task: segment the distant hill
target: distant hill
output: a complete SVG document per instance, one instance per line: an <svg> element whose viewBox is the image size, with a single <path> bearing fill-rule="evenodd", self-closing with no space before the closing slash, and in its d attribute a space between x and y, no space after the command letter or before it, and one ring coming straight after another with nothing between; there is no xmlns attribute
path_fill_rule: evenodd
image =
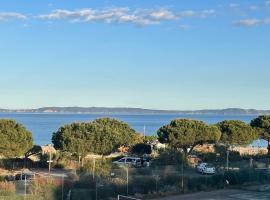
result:
<svg viewBox="0 0 270 200"><path fill-rule="evenodd" d="M0 109L0 112L5 113L9 112L16 113L74 113L97 114L177 114L182 115L180 114L193 115L264 115L270 115L270 110L243 109L238 108L218 109L195 110L179 111L181 110L155 110L151 109L133 108L125 108L117 107L113 108L109 107L41 107L43 108L33 109Z"/></svg>

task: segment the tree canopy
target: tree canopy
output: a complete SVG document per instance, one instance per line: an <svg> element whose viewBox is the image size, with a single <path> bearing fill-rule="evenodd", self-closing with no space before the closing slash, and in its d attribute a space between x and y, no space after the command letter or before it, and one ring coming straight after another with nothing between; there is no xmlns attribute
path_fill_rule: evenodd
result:
<svg viewBox="0 0 270 200"><path fill-rule="evenodd" d="M144 143L139 143L135 145L134 145L131 150L132 153L139 155L147 154L151 154L152 152L152 150L151 145Z"/></svg>
<svg viewBox="0 0 270 200"><path fill-rule="evenodd" d="M270 138L270 116L269 116L264 115L260 116L252 120L250 124L251 126L257 129L260 134L260 136L264 139L269 140Z"/></svg>
<svg viewBox="0 0 270 200"><path fill-rule="evenodd" d="M0 122L0 139L1 137L0 144L0 155L8 158L17 157L23 156L33 145L33 142L32 133L25 128L25 127L13 120L1 119Z"/></svg>
<svg viewBox="0 0 270 200"><path fill-rule="evenodd" d="M258 138L258 135L257 135L255 130L248 124L244 122L237 120L224 120L226 121L219 122L217 125L219 128L222 134L221 137L221 142L225 144L226 146L241 145L247 145L251 144L254 140Z"/></svg>
<svg viewBox="0 0 270 200"><path fill-rule="evenodd" d="M109 154L114 151L121 146L125 146L129 147L137 143L141 142L142 137L133 130L128 124L114 119L106 118L102 118L91 122L85 123L74 123L60 127L57 132L53 133L52 140L55 148L64 151L81 155L85 155L88 153L92 153L104 155Z"/></svg>
<svg viewBox="0 0 270 200"><path fill-rule="evenodd" d="M268 154L270 154L270 116L264 115L263 115L256 118L251 121L250 125L256 129L261 138L267 140L268 142Z"/></svg>
<svg viewBox="0 0 270 200"><path fill-rule="evenodd" d="M193 148L198 145L200 144L209 143L215 143L219 141L221 134L218 128L215 126L206 125L204 122L195 120L185 119L178 119L171 121L171 123L162 127L158 130L158 138L161 143L166 143L171 147L175 149L182 149L185 154L192 152Z"/></svg>

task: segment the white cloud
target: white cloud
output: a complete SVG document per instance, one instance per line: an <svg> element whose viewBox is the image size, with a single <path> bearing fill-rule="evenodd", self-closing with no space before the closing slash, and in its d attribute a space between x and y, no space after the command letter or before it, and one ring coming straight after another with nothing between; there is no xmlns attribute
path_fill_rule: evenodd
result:
<svg viewBox="0 0 270 200"><path fill-rule="evenodd" d="M216 14L216 10L212 9L210 10L205 10L201 11L201 14L199 14L203 17L207 17L207 16Z"/></svg>
<svg viewBox="0 0 270 200"><path fill-rule="evenodd" d="M90 22L95 21L99 21L107 23L132 23L142 25L157 24L162 21L169 20L174 20L178 18L170 11L164 8L160 9L139 9L132 11L128 8L120 7L118 8L103 9L99 10L90 8L77 10L73 11L60 9L52 11L51 13L37 16L37 18L41 19L50 20L62 20L79 21Z"/></svg>
<svg viewBox="0 0 270 200"><path fill-rule="evenodd" d="M11 12L0 12L0 21L4 21L15 20L25 20L28 18L24 15L19 13Z"/></svg>
<svg viewBox="0 0 270 200"><path fill-rule="evenodd" d="M268 1L265 1L265 5L270 6L270 0L266 0Z"/></svg>
<svg viewBox="0 0 270 200"><path fill-rule="evenodd" d="M245 19L233 22L235 23L233 24L237 26L252 27L260 25L266 25L270 24L270 18L261 19L257 19L253 18L254 19Z"/></svg>
<svg viewBox="0 0 270 200"><path fill-rule="evenodd" d="M268 24L266 25L270 24L270 18L266 18L265 20L264 18L264 24Z"/></svg>
<svg viewBox="0 0 270 200"><path fill-rule="evenodd" d="M196 15L197 13L195 11L191 10L184 10L186 11L181 11L179 15L182 17L192 17Z"/></svg>
<svg viewBox="0 0 270 200"><path fill-rule="evenodd" d="M177 16L173 13L170 11L166 9L159 9L161 10L156 10L151 12L150 14L151 18L158 20L170 20L177 19Z"/></svg>
<svg viewBox="0 0 270 200"><path fill-rule="evenodd" d="M179 15L181 17L205 17L216 14L216 10L212 9L208 9L210 10L202 10L198 11L192 10L185 10L180 12Z"/></svg>
<svg viewBox="0 0 270 200"><path fill-rule="evenodd" d="M240 6L240 5L235 3L231 3L230 5L229 3L229 7L234 8L236 8Z"/></svg>
<svg viewBox="0 0 270 200"><path fill-rule="evenodd" d="M257 10L258 8L258 7L254 5L250 5L252 6L249 6L249 10Z"/></svg>
<svg viewBox="0 0 270 200"><path fill-rule="evenodd" d="M192 28L192 26L191 25L183 24L178 27L183 30L188 30Z"/></svg>
<svg viewBox="0 0 270 200"><path fill-rule="evenodd" d="M65 20L75 22L73 21L82 22L89 22L98 21L108 23L130 23L140 25L145 25L158 24L164 21L172 21L180 19L184 17L204 17L215 14L217 12L213 9L207 10L195 11L191 10L187 10L176 12L174 12L166 8L148 9L138 9L132 10L128 8L124 7L115 7L117 8L96 9L88 8L71 11L72 10L67 10L61 9L55 10L48 14L36 16L36 18L47 20Z"/></svg>
<svg viewBox="0 0 270 200"><path fill-rule="evenodd" d="M243 26L250 27L255 26L261 24L261 20L255 19L242 19L244 20L240 20L233 23L238 26Z"/></svg>

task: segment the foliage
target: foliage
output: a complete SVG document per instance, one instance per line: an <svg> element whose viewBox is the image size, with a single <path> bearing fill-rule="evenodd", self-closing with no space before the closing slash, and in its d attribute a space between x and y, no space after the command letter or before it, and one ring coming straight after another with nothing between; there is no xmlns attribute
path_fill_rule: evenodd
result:
<svg viewBox="0 0 270 200"><path fill-rule="evenodd" d="M166 143L172 148L179 149L181 148L185 154L190 153L191 153L194 147L200 144L209 143L216 143L220 138L221 133L220 132L217 127L208 125L201 121L186 119L177 119L172 121L171 122L171 123L162 127L158 130L158 138L161 143Z"/></svg>
<svg viewBox="0 0 270 200"><path fill-rule="evenodd" d="M226 145L228 146L239 145L247 145L251 144L254 140L258 138L258 136L256 132L250 125L238 120L224 120L226 121L219 122L217 125L219 128L222 134L221 137L221 142Z"/></svg>
<svg viewBox="0 0 270 200"><path fill-rule="evenodd" d="M256 129L262 139L264 139L268 141L268 154L270 154L270 116L268 115L263 115L256 118L251 121L250 125Z"/></svg>
<svg viewBox="0 0 270 200"><path fill-rule="evenodd" d="M215 153L204 153L199 156L204 162L215 163L225 163L227 155L226 154L226 150L217 154ZM239 161L243 160L239 152L235 151L230 151L229 154L229 160L232 161ZM250 159L250 156L247 158Z"/></svg>
<svg viewBox="0 0 270 200"><path fill-rule="evenodd" d="M32 147L33 145L33 140L31 132L28 131L25 127L13 120L9 120L3 119L1 120L0 121L0 139L1 137L0 146L0 155L10 158L13 157L18 157L24 155L26 151Z"/></svg>
<svg viewBox="0 0 270 200"><path fill-rule="evenodd" d="M195 191L193 192L200 191L204 191L214 189L222 189L224 186L224 182L223 175L217 175L219 174L208 177L207 176L190 178L188 179L187 188L188 186L188 191Z"/></svg>
<svg viewBox="0 0 270 200"><path fill-rule="evenodd" d="M158 141L158 137L155 135L147 135L149 136L144 136L144 143L148 143L149 144L156 141L157 139Z"/></svg>
<svg viewBox="0 0 270 200"><path fill-rule="evenodd" d="M85 176L85 174L92 175L93 175L93 171L95 174L95 176L106 177L108 177L110 174L112 166L112 164L111 160L107 159L102 159L103 158L99 159L91 160L86 160L84 163L83 167L81 167L81 171Z"/></svg>
<svg viewBox="0 0 270 200"><path fill-rule="evenodd" d="M147 154L151 154L152 152L152 150L151 145L143 143L139 143L139 144L134 145L131 150L132 153L135 154L140 155Z"/></svg>
<svg viewBox="0 0 270 200"><path fill-rule="evenodd" d="M9 182L3 181L5 182L0 182L0 196L9 196L15 194L16 190L15 184L11 182Z"/></svg>
<svg viewBox="0 0 270 200"><path fill-rule="evenodd" d="M53 133L52 141L56 149L73 153L84 156L89 153L92 153L104 155L110 154L111 152L117 150L121 146L125 146L129 147L135 144L139 141L141 137L126 123L114 119L106 118L101 118L103 119L98 119L92 122L86 123L74 123L61 127L57 132Z"/></svg>
<svg viewBox="0 0 270 200"><path fill-rule="evenodd" d="M230 171L225 173L224 176L224 180L228 180L231 186L232 185L237 185L254 182L261 183L266 183L270 181L270 174L266 171L247 170L242 170L238 172L236 172Z"/></svg>
<svg viewBox="0 0 270 200"><path fill-rule="evenodd" d="M167 166L168 165L178 165L182 163L182 157L183 157L181 153L173 149L167 148L169 149L160 150L159 154L160 155L152 160L152 164L158 166L164 165L165 162Z"/></svg>
<svg viewBox="0 0 270 200"><path fill-rule="evenodd" d="M44 200L61 199L62 195L62 183L63 185L63 192L64 198L71 186L71 183L68 181L62 181L62 178L57 179L55 178L50 178L46 177L48 178L37 178L32 181L31 182L28 188L28 193L32 195L35 195L40 197Z"/></svg>
<svg viewBox="0 0 270 200"><path fill-rule="evenodd" d="M270 116L268 115L269 116L265 115L261 115L263 116L260 116L252 120L250 124L252 127L257 128L263 139L264 139L268 140L270 137Z"/></svg>

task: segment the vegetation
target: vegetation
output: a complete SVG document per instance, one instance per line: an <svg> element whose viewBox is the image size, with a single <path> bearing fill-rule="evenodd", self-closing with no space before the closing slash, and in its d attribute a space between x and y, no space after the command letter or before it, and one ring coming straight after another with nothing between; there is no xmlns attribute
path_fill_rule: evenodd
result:
<svg viewBox="0 0 270 200"><path fill-rule="evenodd" d="M15 195L16 189L15 184L11 182L9 182L3 181L5 182L0 182L0 196L6 196Z"/></svg>
<svg viewBox="0 0 270 200"><path fill-rule="evenodd" d="M33 142L32 133L30 132L24 127L20 124L13 120L9 120L3 119L1 120L0 121L0 139L1 137L0 146L0 155L1 155L7 158L11 158L16 157L23 156L28 149L29 149L33 146Z"/></svg>
<svg viewBox="0 0 270 200"><path fill-rule="evenodd" d="M142 137L133 130L127 123L121 122L117 120L108 118L101 118L103 119L98 119L92 122L86 123L74 123L61 127L58 131L53 134L52 141L56 149L73 153L84 156L88 153L93 153L103 155L109 154L113 151L117 150L120 146L124 146L129 147L141 141Z"/></svg>
<svg viewBox="0 0 270 200"><path fill-rule="evenodd" d="M85 160L83 167L82 166L80 170L84 176L87 175L103 177L108 177L110 174L112 167L112 161L108 159L102 158L101 159L89 160Z"/></svg>
<svg viewBox="0 0 270 200"><path fill-rule="evenodd" d="M167 143L170 147L179 150L177 149L182 149L185 155L191 153L194 147L200 144L209 143L215 143L219 141L221 134L218 128L215 126L206 125L204 122L200 121L185 119L178 119L171 121L171 123L162 127L158 130L158 138L161 143Z"/></svg>
<svg viewBox="0 0 270 200"><path fill-rule="evenodd" d="M226 121L219 122L217 125L222 133L220 141L227 146L242 145L247 145L251 144L254 140L258 138L258 136L256 132L250 125L238 120L224 120Z"/></svg>
<svg viewBox="0 0 270 200"><path fill-rule="evenodd" d="M158 137L155 135L147 135L149 136L144 136L144 142L147 143L152 143L158 140Z"/></svg>
<svg viewBox="0 0 270 200"><path fill-rule="evenodd" d="M147 154L151 154L152 150L151 145L143 143L139 143L139 144L134 145L131 150L132 153L135 154L140 155Z"/></svg>
<svg viewBox="0 0 270 200"><path fill-rule="evenodd" d="M261 138L266 140L267 142L268 140L268 153L270 156L270 116L263 115L265 116L260 116L252 120L250 124L252 127L256 128L259 133L259 134L261 137Z"/></svg>
<svg viewBox="0 0 270 200"><path fill-rule="evenodd" d="M47 178L36 178L35 180L31 181L30 185L29 185L27 193L37 197L38 197L43 200L62 199L62 194L65 199L67 194L71 186L70 182L66 181L63 181L60 177L59 179L51 178L45 177ZM62 190L63 187L63 191Z"/></svg>

